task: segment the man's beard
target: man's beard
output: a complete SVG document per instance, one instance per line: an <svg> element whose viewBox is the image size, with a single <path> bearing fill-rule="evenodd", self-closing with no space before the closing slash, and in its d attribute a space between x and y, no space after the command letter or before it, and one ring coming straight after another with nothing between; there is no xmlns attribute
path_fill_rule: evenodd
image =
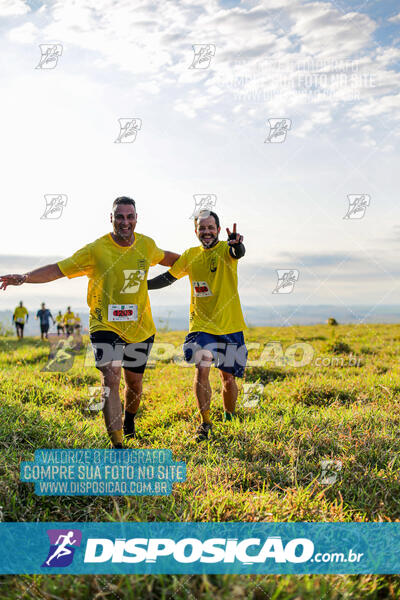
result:
<svg viewBox="0 0 400 600"><path fill-rule="evenodd" d="M208 240L204 240L204 237L200 238L201 244L202 242L203 247L208 248L210 248L214 246L218 241L218 236L213 236L212 238Z"/></svg>
<svg viewBox="0 0 400 600"><path fill-rule="evenodd" d="M133 231L133 230L134 229L130 228L124 231L120 229L118 229L115 231L115 235L120 238L124 239L128 239L132 237Z"/></svg>

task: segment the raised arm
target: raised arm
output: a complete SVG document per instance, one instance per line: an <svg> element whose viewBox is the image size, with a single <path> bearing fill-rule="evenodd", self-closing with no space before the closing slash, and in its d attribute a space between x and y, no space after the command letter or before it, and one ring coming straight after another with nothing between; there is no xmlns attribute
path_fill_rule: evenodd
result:
<svg viewBox="0 0 400 600"><path fill-rule="evenodd" d="M245 248L243 244L243 236L236 232L236 223L234 223L233 228L233 233L230 232L229 228L226 228L227 234L228 234L228 238L229 252L232 258L238 259L244 256L245 252Z"/></svg>
<svg viewBox="0 0 400 600"><path fill-rule="evenodd" d="M164 257L158 264L169 267L173 266L180 256L180 255L173 252L167 251L163 251L165 252Z"/></svg>
<svg viewBox="0 0 400 600"><path fill-rule="evenodd" d="M0 276L0 290L6 290L7 286L11 285L18 286L24 283L45 283L64 277L64 275L59 268L57 263L47 265L34 270L25 274L12 274Z"/></svg>

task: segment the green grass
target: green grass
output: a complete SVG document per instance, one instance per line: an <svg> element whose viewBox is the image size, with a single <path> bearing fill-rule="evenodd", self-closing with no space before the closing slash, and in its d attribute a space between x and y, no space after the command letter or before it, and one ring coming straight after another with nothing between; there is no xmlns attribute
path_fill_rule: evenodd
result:
<svg viewBox="0 0 400 600"><path fill-rule="evenodd" d="M214 370L211 374L213 398L211 415L214 423L213 443L197 445L192 437L199 420L192 391L193 368L183 368L167 358L145 372L144 395L137 424L141 437L129 445L138 448L172 448L174 459L187 462L187 482L175 485L171 497L96 497L66 498L34 496L33 485L19 482L19 461L32 460L35 448L100 448L109 445L101 414L88 413L89 387L99 383L98 373L94 367L84 367L84 350L77 355L72 369L64 373L41 372L47 361L48 345L32 337L21 342L8 338L0 338L0 383L1 405L0 434L0 500L6 521L321 521L394 521L400 518L400 438L398 434L400 419L400 369L397 358L400 338L400 325L320 326L250 329L246 335L246 343L281 342L284 353L292 343L309 343L315 353L311 364L295 368L292 361L278 360L246 369L245 383L256 382L265 385L263 397L256 408L246 408L240 391L236 422L223 423L220 377ZM0 597L5 599L36 598L213 598L293 599L400 598L400 577L364 576L63 576L9 576L0 578ZM330 486L321 484L321 462L324 458L342 461L342 469L336 483ZM184 332L158 333L157 342L182 343ZM250 359L258 358L262 351L251 350ZM301 350L294 357L301 359Z"/></svg>

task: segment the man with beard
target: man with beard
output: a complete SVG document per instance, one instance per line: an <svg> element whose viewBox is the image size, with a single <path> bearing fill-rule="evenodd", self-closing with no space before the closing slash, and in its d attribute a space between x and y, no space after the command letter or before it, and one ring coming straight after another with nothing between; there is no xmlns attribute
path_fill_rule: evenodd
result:
<svg viewBox="0 0 400 600"><path fill-rule="evenodd" d="M235 222L232 232L227 228L228 241L219 241L220 225L219 219L215 212L201 211L195 221L195 232L201 244L185 251L168 272L148 281L148 289L158 289L169 285L185 275L189 276L191 285L190 328L184 344L184 354L186 362L194 362L196 366L194 382L194 392L202 421L196 433L196 440L199 442L207 439L212 428L210 416L211 390L209 379L210 368L213 361L220 372L222 383L222 394L225 421L231 421L234 415L238 392L236 377L243 377L247 356L247 351L244 340L243 330L246 326L243 318L237 286L237 262L245 253L242 236L237 232Z"/></svg>

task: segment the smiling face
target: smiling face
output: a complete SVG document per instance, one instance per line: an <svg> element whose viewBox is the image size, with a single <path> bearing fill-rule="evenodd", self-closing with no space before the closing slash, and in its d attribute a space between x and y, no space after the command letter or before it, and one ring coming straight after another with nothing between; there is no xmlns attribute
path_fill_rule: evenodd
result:
<svg viewBox="0 0 400 600"><path fill-rule="evenodd" d="M113 232L116 237L125 241L130 240L134 232L137 221L137 214L135 208L132 204L120 204L115 207L114 212L111 216L111 221L113 225Z"/></svg>
<svg viewBox="0 0 400 600"><path fill-rule="evenodd" d="M198 238L204 248L210 248L214 246L218 241L218 235L220 231L220 227L217 227L214 217L210 215L211 216L205 217L199 217L197 221L195 231Z"/></svg>

